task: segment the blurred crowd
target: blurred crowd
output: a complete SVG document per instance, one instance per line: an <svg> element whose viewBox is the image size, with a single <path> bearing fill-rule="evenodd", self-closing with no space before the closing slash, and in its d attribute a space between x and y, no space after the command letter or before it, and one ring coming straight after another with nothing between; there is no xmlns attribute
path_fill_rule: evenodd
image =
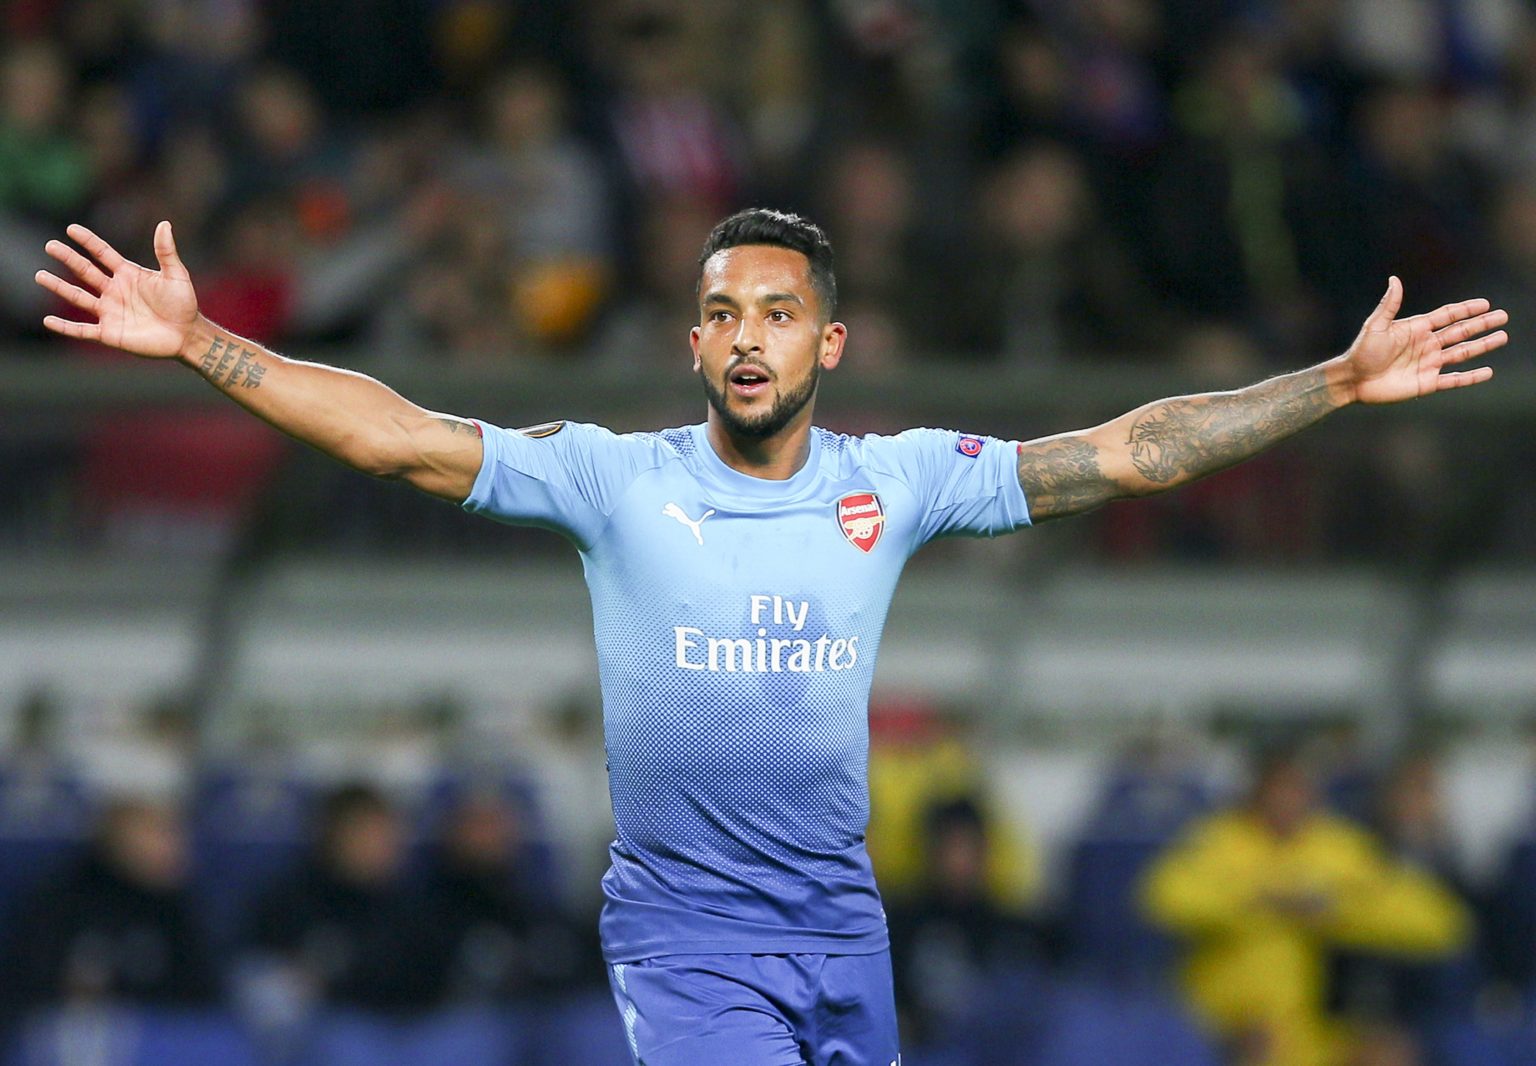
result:
<svg viewBox="0 0 1536 1066"><path fill-rule="evenodd" d="M866 362L915 356L1044 362L1198 349L1212 329L1236 330L1260 363L1344 344L1392 271L1419 305L1483 291L1524 319L1536 265L1536 20L1521 0L1091 0L1066 6L1017 0L709 0L334 0L330 2L19 0L6 6L0 77L0 221L8 243L80 219L136 250L161 216L172 219L209 311L231 327L276 344L346 338L411 359L674 358L689 317L697 247L715 219L750 201L802 210L823 221L841 254L846 310ZM33 292L6 292L13 323L35 334Z"/></svg>
<svg viewBox="0 0 1536 1066"><path fill-rule="evenodd" d="M1021 806L972 723L925 706L883 704L872 721L870 848L889 916L905 1047L915 1061L974 1066L1527 1066L1536 1060L1536 832L1529 813L1499 841L1494 863L1473 871L1446 803L1446 753L1410 747L1387 763L1366 756L1359 732L1346 725L1245 728L1223 744L1150 738L1096 763L1060 840L1044 845L1042 812ZM140 1062L64 1055L72 1019L136 1010L160 1017L212 1019L254 1049L252 1062L324 1066L381 1061L366 1040L408 1041L441 1026L466 1041L490 1020L546 1025L536 1040L496 1042L503 1066L621 1066L624 1050L596 942L596 887L601 791L561 785L550 753L518 748L476 763L439 746L408 786L374 747L355 774L320 774L267 743L219 756L199 751L173 707L150 715L133 758L136 785L62 734L57 711L41 696L27 705L0 765L0 1048L54 1048L23 1063ZM438 1066L457 1059L391 1052L388 1061ZM588 727L585 763L601 778L601 757ZM177 774L145 774L157 750ZM213 1059L167 1053L158 1066Z"/></svg>
<svg viewBox="0 0 1536 1066"><path fill-rule="evenodd" d="M0 242L0 328L15 339L42 340L41 314L59 308L30 281L44 240L79 219L142 259L155 222L170 217L208 314L233 330L291 350L334 341L388 376L388 365L551 363L603 373L683 366L699 246L713 221L756 202L807 212L831 232L858 373L908 361L1069 368L1104 359L1179 366L1222 388L1341 349L1395 271L1415 308L1482 292L1523 322L1536 307L1536 18L1523 0L1093 0L1065 5L1025 0L629 0L12 0L0 16ZM1313 461L1226 480L1211 498L1162 505L1086 539L1123 558L1154 552L1246 558L1429 553L1464 534L1447 516L1475 509L1490 527L1518 525L1526 497L1451 471L1529 467L1525 453L1489 457L1424 428L1400 427L1341 466ZM166 513L182 531L241 508L277 462L277 438L235 420L124 418L72 440L9 446L0 458L0 489L38 524L73 506L83 528L122 509Z"/></svg>

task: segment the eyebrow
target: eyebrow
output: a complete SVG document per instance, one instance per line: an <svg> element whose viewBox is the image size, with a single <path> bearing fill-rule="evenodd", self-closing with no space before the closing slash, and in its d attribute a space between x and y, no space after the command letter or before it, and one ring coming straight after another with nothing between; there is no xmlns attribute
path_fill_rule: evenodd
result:
<svg viewBox="0 0 1536 1066"><path fill-rule="evenodd" d="M804 307L804 300L794 293L784 292L766 293L758 303L765 305L784 303L791 303ZM717 292L711 292L704 297L702 302L705 306L714 305L721 305L737 310L740 306L735 299L723 293Z"/></svg>

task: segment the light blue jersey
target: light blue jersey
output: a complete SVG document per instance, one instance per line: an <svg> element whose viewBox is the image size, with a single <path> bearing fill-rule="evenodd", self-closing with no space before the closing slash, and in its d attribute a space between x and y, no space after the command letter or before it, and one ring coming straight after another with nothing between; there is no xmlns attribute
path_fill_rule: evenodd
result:
<svg viewBox="0 0 1536 1066"><path fill-rule="evenodd" d="M868 816L868 700L883 623L902 567L921 544L944 535L997 535L1029 524L1013 443L925 428L888 436L851 437L813 429L807 463L788 481L766 481L732 470L714 453L703 425L622 436L592 425L555 423L523 432L484 427L485 460L464 508L499 519L557 530L579 548L591 597L604 704L605 742L617 835L604 885L603 944L610 963L684 953L873 953L887 947L884 918L863 840Z"/></svg>

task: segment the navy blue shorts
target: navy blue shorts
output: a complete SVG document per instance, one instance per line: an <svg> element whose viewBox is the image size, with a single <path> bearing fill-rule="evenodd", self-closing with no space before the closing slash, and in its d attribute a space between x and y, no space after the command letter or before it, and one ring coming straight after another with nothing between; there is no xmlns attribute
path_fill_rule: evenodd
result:
<svg viewBox="0 0 1536 1066"><path fill-rule="evenodd" d="M889 951L866 955L760 955L740 954L667 956L609 966L610 981L636 1066L886 1066L898 1066L900 1058Z"/></svg>

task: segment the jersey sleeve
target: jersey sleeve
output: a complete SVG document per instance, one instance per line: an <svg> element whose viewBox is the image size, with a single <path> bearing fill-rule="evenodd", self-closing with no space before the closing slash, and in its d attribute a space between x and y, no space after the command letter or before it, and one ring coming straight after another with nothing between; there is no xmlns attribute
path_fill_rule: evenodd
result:
<svg viewBox="0 0 1536 1066"><path fill-rule="evenodd" d="M510 430L481 423L484 446L483 462L470 494L461 505L465 510L508 523L546 528L567 536L581 549L589 548L601 534L617 499L639 474L659 464L656 449L637 437L616 434L599 426L579 423L554 423L525 430Z"/></svg>
<svg viewBox="0 0 1536 1066"><path fill-rule="evenodd" d="M1017 470L1018 442L964 434L950 430L924 428L909 430L889 439L893 456L909 485L923 503L924 511L918 543L950 535L995 536L1030 525L1030 517Z"/></svg>

